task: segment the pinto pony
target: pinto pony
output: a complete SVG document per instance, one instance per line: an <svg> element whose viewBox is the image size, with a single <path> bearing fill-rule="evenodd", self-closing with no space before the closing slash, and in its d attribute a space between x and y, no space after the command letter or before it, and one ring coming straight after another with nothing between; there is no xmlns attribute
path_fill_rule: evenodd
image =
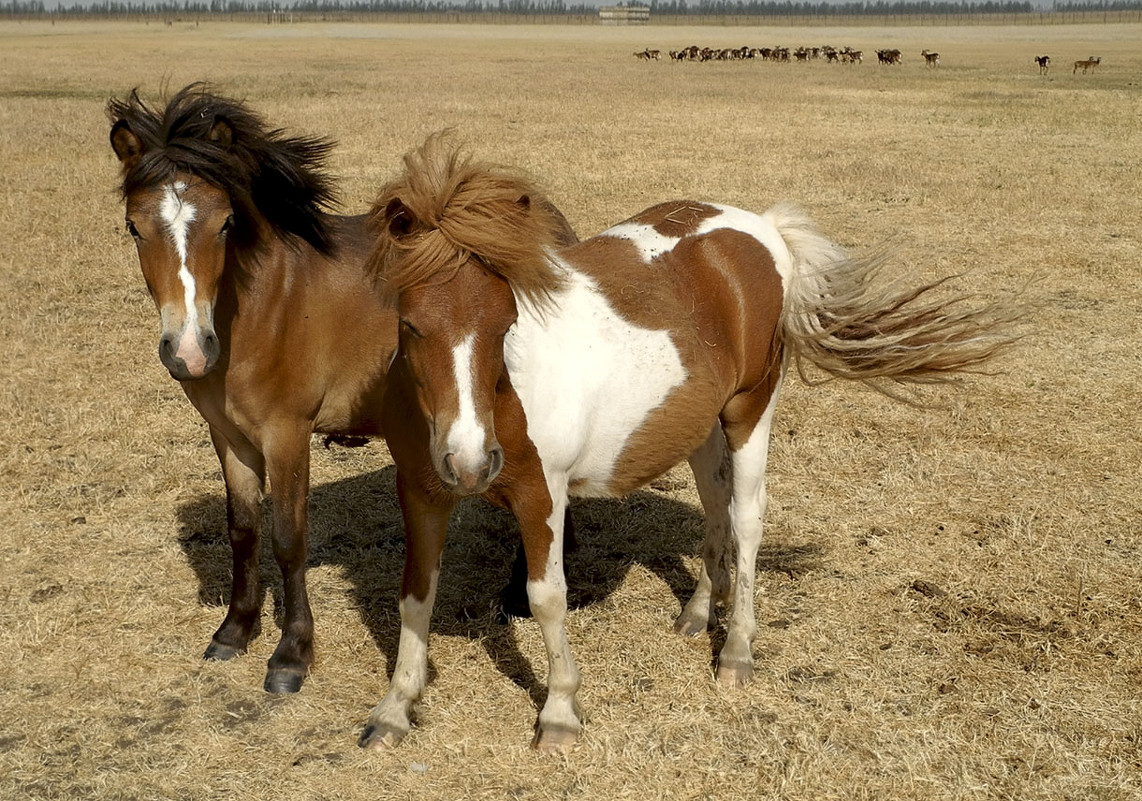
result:
<svg viewBox="0 0 1142 801"><path fill-rule="evenodd" d="M968 309L958 300L934 300L928 293L943 282L912 286L881 276L875 263L850 259L797 212L781 205L760 216L737 208L689 201L662 203L580 244L557 250L552 235L557 223L536 199L536 187L508 171L471 162L444 139L435 136L407 156L403 174L382 189L371 214L376 238L373 265L400 313L399 344L382 410L407 534L399 651L388 692L371 713L360 743L371 748L394 744L410 730L410 710L426 685L428 633L448 519L458 497L480 495L513 511L519 522L527 558L527 594L547 650L550 686L532 745L541 750L565 750L582 728L575 698L580 681L565 630L566 600L562 523L569 496L619 497L645 484L685 459L692 467L708 523L697 587L675 623L676 632L692 636L707 631L716 605L733 602L726 638L718 659L717 680L739 686L751 679L755 566L766 503L765 474L771 427L783 379L791 362L817 366L832 376L859 381L938 382L982 364L1012 339L1007 325L1018 315L1005 304Z"/></svg>

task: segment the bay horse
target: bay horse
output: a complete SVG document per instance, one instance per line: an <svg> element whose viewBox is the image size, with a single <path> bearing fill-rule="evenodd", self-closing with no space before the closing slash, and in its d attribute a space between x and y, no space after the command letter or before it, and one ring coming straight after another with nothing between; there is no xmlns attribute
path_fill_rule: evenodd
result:
<svg viewBox="0 0 1142 801"><path fill-rule="evenodd" d="M272 693L298 692L314 660L314 624L305 581L311 435L381 437L381 404L388 369L397 347L397 316L365 266L371 243L364 217L331 214L335 192L325 164L333 142L324 138L288 135L270 127L256 112L197 83L179 90L161 109L146 105L136 92L108 103L111 145L121 164L121 191L126 207L126 228L134 239L146 285L160 315L159 358L206 422L224 475L233 572L228 612L203 655L207 660L228 660L244 652L259 626L262 601L258 571L258 544L262 523L262 496L267 477L271 489L272 549L283 578L284 604L281 638L268 664L263 688ZM572 243L576 238L564 219L558 237Z"/></svg>
<svg viewBox="0 0 1142 801"><path fill-rule="evenodd" d="M370 214L376 239L371 263L399 309L399 343L382 409L406 531L406 560L400 598L401 633L392 682L360 735L362 747L382 748L399 742L410 729L410 711L426 684L429 625L449 514L460 497L479 495L514 512L527 556L527 594L549 657L548 693L532 744L541 751L561 751L573 745L581 728L576 696L581 680L565 633L566 598L562 522L569 497L619 497L647 483L683 460L689 460L708 522L697 589L674 623L676 632L693 636L708 630L716 605L733 602L724 646L718 656L717 681L732 687L747 683L753 671L754 577L766 503L765 474L770 432L783 378L791 362L819 367L829 376L864 382L941 382L984 363L1013 339L1009 326L1019 318L1014 302L964 308L963 298L931 299L941 280L916 286L883 277L877 260L850 259L792 207L778 206L760 216L737 208L695 201L663 202L579 244L559 249L552 236L557 223L535 199L536 186L508 170L475 163L444 137L435 136L404 157L404 171L381 190Z"/></svg>

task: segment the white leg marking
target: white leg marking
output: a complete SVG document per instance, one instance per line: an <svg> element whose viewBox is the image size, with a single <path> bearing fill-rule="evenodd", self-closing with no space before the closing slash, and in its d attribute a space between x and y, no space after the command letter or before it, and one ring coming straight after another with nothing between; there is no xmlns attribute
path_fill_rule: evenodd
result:
<svg viewBox="0 0 1142 801"><path fill-rule="evenodd" d="M543 579L529 580L527 586L529 602L534 619L540 625L549 661L548 696L539 716L539 729L536 745L541 748L561 749L570 745L581 728L577 707L576 696L580 683L580 676L566 636L565 621L567 608L565 575L563 561L563 523L567 500L564 481L561 488L551 489L553 509L547 523L553 536Z"/></svg>
<svg viewBox="0 0 1142 801"><path fill-rule="evenodd" d="M477 418L473 392L473 376L472 359L475 337L474 333L469 335L453 350L454 374L458 395L458 414L449 429L446 440L448 451L453 454L454 465L458 471L472 472L480 469L486 462L485 446L486 432Z"/></svg>
<svg viewBox="0 0 1142 801"><path fill-rule="evenodd" d="M388 691L382 700L370 713L368 726L375 730L374 742L379 745L393 745L411 729L411 709L423 692L427 678L427 644L430 620L440 571L438 567L432 574L427 595L423 601L407 595L399 603L401 627L396 663Z"/></svg>
<svg viewBox="0 0 1142 801"><path fill-rule="evenodd" d="M767 503L765 476L773 417L780 393L781 383L780 378L767 407L744 447L732 454L733 474L733 494L729 512L734 539L737 547L736 578L734 584L734 600L725 643L719 657L719 679L728 683L739 684L747 680L752 670L751 644L756 631L754 604L754 587L757 555L762 539L763 520Z"/></svg>
<svg viewBox="0 0 1142 801"><path fill-rule="evenodd" d="M702 550L702 564L697 586L693 595L675 623L676 632L694 637L705 632L714 613L715 605L729 601L729 577L728 550L730 538L731 522L729 517L732 491L732 464L721 423L716 422L704 444L693 453L689 460L705 515L706 532Z"/></svg>

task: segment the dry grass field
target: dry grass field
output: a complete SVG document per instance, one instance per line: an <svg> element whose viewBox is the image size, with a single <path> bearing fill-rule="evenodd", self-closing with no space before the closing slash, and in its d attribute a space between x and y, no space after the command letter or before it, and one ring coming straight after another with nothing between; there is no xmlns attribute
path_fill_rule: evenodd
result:
<svg viewBox="0 0 1142 801"><path fill-rule="evenodd" d="M766 799L1132 799L1142 797L1142 454L1139 404L1142 237L1142 26L854 29L170 25L1 23L0 36L0 424L0 530L0 797L8 799ZM778 414L770 471L766 542L759 561L756 681L738 693L714 685L710 662L720 637L680 640L669 629L696 578L701 522L693 481L684 467L628 499L574 505L582 547L570 560L569 635L583 674L584 736L571 755L545 758L527 749L546 670L538 629L530 620L499 626L490 611L517 537L510 517L473 502L461 507L450 535L430 647L432 677L415 730L397 750L376 755L355 747L361 724L386 687L398 640L396 597L404 546L385 445L314 451L309 584L317 621L318 665L299 696L267 697L260 684L277 635L273 604L279 580L267 548L262 565L270 587L261 636L239 660L205 664L199 656L223 615L229 575L223 485L204 425L155 357L158 328L123 221L103 104L137 86L150 100L193 80L208 80L292 131L333 136L345 211L361 211L405 151L442 126L454 126L481 157L521 165L544 184L581 234L591 234L659 200L693 196L762 210L779 199L798 202L835 238L857 251L892 244L895 264L924 276L964 272L959 285L987 299L1024 286L1036 305L1021 342L987 375L929 396L931 409L904 406L852 385L789 383ZM637 62L633 51L709 46L831 44L865 49L864 65ZM902 67L877 67L876 47L902 48ZM1101 55L1096 73L1071 75L1071 61ZM1031 58L1046 52L1056 66L1043 78ZM924 69L922 47L942 53L939 69Z"/></svg>

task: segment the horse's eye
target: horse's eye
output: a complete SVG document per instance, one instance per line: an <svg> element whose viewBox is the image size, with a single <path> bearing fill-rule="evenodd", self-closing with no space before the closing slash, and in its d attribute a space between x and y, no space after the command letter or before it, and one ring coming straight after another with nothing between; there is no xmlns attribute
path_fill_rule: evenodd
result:
<svg viewBox="0 0 1142 801"><path fill-rule="evenodd" d="M234 229L234 216L230 214L226 219L219 233L219 236L225 237Z"/></svg>
<svg viewBox="0 0 1142 801"><path fill-rule="evenodd" d="M401 327L413 337L419 339L423 337L419 330L405 319L401 319L400 322Z"/></svg>
<svg viewBox="0 0 1142 801"><path fill-rule="evenodd" d="M126 220L125 225L127 231L131 236L137 240L141 239L141 236L138 231L134 223L130 220Z"/></svg>

